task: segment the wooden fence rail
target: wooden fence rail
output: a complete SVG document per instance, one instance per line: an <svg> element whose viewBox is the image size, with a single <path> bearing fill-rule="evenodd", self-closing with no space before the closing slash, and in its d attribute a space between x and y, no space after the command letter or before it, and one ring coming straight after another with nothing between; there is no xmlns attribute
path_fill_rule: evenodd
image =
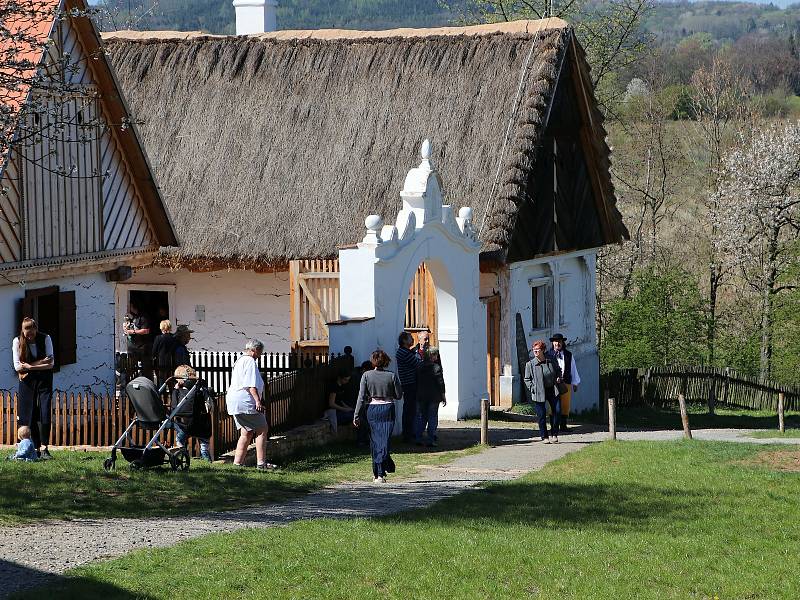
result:
<svg viewBox="0 0 800 600"><path fill-rule="evenodd" d="M676 403L679 394L683 394L687 402L712 404L718 406L756 410L777 411L779 393L784 393L785 410L800 410L800 386L785 385L769 380L741 374L729 369L710 367L682 366L666 366L646 369L620 369L601 375L601 390L607 390L610 395L616 398L618 407L642 405L662 406Z"/></svg>

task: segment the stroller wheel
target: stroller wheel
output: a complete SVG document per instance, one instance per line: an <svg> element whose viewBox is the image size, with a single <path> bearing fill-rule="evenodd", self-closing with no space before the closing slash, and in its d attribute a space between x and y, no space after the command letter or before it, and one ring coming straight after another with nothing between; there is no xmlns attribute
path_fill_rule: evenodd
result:
<svg viewBox="0 0 800 600"><path fill-rule="evenodd" d="M190 463L190 456L188 450L185 448L181 448L169 454L170 465L173 471L185 471L189 469Z"/></svg>
<svg viewBox="0 0 800 600"><path fill-rule="evenodd" d="M135 471L140 470L144 468L144 464L139 460L137 459L130 462L130 468Z"/></svg>
<svg viewBox="0 0 800 600"><path fill-rule="evenodd" d="M115 468L115 462L112 458L108 458L103 461L103 466L106 471L109 471Z"/></svg>

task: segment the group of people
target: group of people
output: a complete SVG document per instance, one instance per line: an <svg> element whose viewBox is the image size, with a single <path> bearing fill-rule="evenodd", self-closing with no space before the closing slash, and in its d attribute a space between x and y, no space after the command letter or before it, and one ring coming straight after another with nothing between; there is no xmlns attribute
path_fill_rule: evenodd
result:
<svg viewBox="0 0 800 600"><path fill-rule="evenodd" d="M187 345L191 339L192 330L185 324L179 324L173 333L173 324L166 317L160 321L159 328L160 334L154 336L151 330L150 324L145 316L141 315L136 305L131 302L128 313L124 316L122 329L126 339L128 356L140 365L140 371L143 376L152 378L154 371L158 376L160 382L172 376L176 367L189 364L189 354Z"/></svg>
<svg viewBox="0 0 800 600"><path fill-rule="evenodd" d="M572 393L576 392L580 383L580 377L571 353L566 348L566 338L558 332L550 338L552 346L548 351L546 343L542 340L535 341L532 346L533 358L526 364L524 379L525 385L530 394L532 403L537 415L540 438L545 443L559 443L558 433L567 431L567 418L569 414ZM547 412L548 404L551 412L550 431L547 426Z"/></svg>

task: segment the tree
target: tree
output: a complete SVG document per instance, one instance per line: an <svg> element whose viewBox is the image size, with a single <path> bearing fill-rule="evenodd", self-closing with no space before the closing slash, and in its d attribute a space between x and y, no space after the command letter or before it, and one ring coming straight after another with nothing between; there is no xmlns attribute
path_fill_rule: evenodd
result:
<svg viewBox="0 0 800 600"><path fill-rule="evenodd" d="M800 122L775 122L764 124L747 139L743 135L740 144L726 153L722 162L719 189L715 202L716 210L711 216L719 232L716 249L742 276L760 298L760 348L759 371L762 377L770 376L772 365L774 308L777 294L795 287L792 283L784 280L795 260L794 250L800 228Z"/></svg>
<svg viewBox="0 0 800 600"><path fill-rule="evenodd" d="M708 67L699 67L691 78L691 99L694 121L704 146L703 158L705 175L705 193L701 198L702 218L704 222L709 215L717 213L722 170L722 159L733 130L744 122L749 96L749 88L745 81L729 62L716 54ZM709 224L708 233L710 244L704 245L703 250L706 254L708 295L707 343L710 363L714 363L718 321L719 290L730 273L718 252L720 232L714 219L708 219Z"/></svg>
<svg viewBox="0 0 800 600"><path fill-rule="evenodd" d="M696 282L688 272L678 269L659 271L653 267L638 271L634 276L634 291L629 298L621 298L610 302L608 306L609 323L600 352L603 370L630 367L648 367L656 365L683 364L695 364L702 361L704 328L703 319L703 308Z"/></svg>

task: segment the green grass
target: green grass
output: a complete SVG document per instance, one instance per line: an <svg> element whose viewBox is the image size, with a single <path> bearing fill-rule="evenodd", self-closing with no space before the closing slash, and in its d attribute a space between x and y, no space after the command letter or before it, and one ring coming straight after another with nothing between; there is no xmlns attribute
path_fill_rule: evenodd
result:
<svg viewBox="0 0 800 600"><path fill-rule="evenodd" d="M588 447L515 482L495 484L462 494L426 509L374 520L300 522L284 528L209 535L166 549L136 552L124 558L82 567L69 573L73 579L40 593L35 597L192 599L199 598L434 598L685 599L771 599L800 597L800 579L796 575L796 557L800 551L800 474L775 471L756 456L789 450L741 443L681 442L608 442Z"/></svg>
<svg viewBox="0 0 800 600"><path fill-rule="evenodd" d="M784 434L777 430L760 431L752 433L747 437L762 438L760 439L769 438L800 438L800 429L786 429Z"/></svg>
<svg viewBox="0 0 800 600"><path fill-rule="evenodd" d="M778 429L778 418L775 412L738 409L717 408L713 416L708 414L707 406L703 404L689 404L687 408L689 415L690 426L695 429L743 428L748 429ZM648 406L638 407L625 407L617 409L617 427L651 429L682 429L680 414L677 404L657 409ZM786 412L786 426L800 427L800 412ZM576 419L601 424L606 423L598 413L594 412L576 417Z"/></svg>
<svg viewBox="0 0 800 600"><path fill-rule="evenodd" d="M50 519L162 516L191 513L215 509L230 509L249 504L280 501L338 482L371 478L371 459L367 449L356 448L351 444L334 444L304 452L286 459L284 468L274 473L259 472L254 469L194 461L187 472L172 472L167 467L133 472L120 456L116 471L104 472L102 463L109 453L54 451L55 460L33 463L0 460L0 525L16 525ZM415 473L417 465L446 463L463 454L478 451L479 447L437 452L425 452L413 446L399 445L393 454L397 468L396 478Z"/></svg>

